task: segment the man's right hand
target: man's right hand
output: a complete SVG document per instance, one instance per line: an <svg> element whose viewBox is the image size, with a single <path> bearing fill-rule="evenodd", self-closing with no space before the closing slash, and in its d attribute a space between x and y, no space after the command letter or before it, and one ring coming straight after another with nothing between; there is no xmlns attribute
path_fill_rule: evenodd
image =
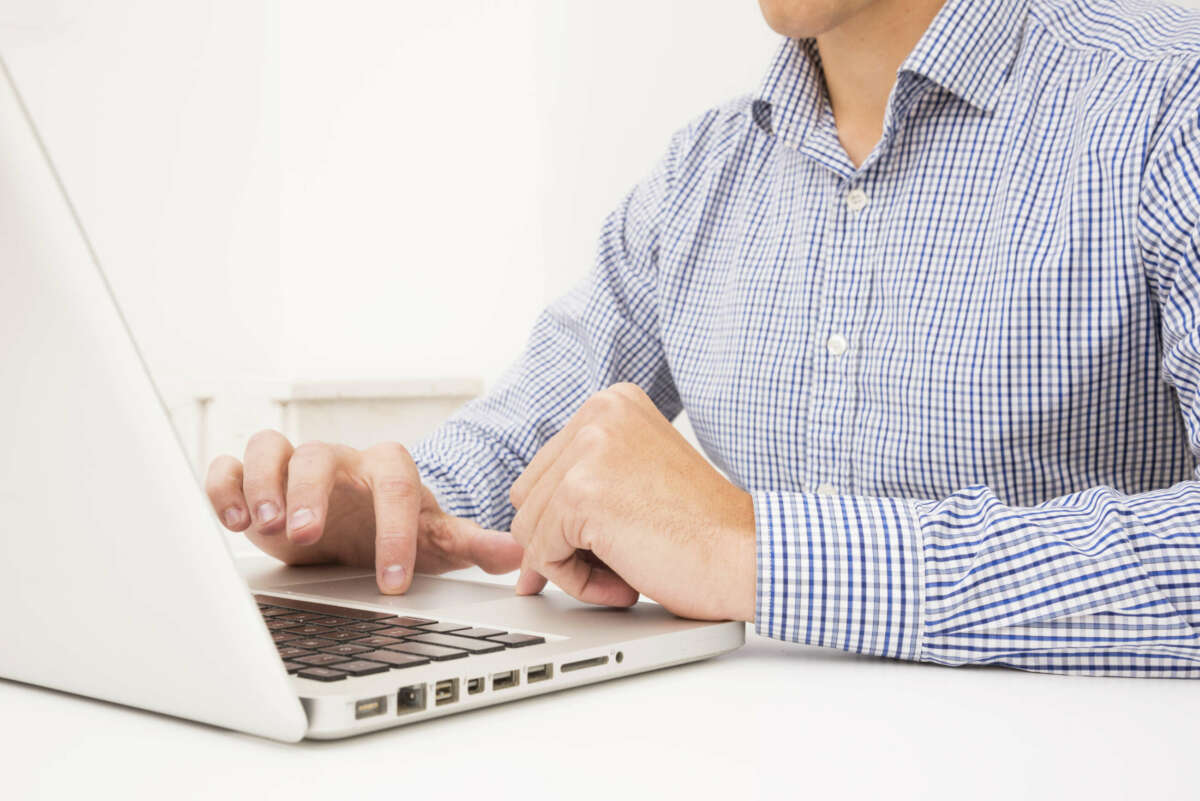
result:
<svg viewBox="0 0 1200 801"><path fill-rule="evenodd" d="M443 513L431 491L423 485L414 462L403 445L385 442L361 452L347 446L313 442L294 447L279 431L261 431L250 439L242 462L231 456L218 456L210 465L205 486L208 496L222 523L233 532L244 532L257 547L288 564L337 563L374 568L380 591L388 595L406 592L414 572L437 573L476 565L491 573L505 573L520 567L524 551L509 534L485 530L472 522Z"/></svg>

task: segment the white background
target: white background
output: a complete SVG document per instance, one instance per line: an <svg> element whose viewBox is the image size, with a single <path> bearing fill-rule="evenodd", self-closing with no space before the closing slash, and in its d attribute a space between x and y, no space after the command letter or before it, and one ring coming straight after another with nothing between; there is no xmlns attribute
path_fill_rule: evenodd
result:
<svg viewBox="0 0 1200 801"><path fill-rule="evenodd" d="M459 0L452 2L257 0L6 0L0 13L0 45L67 183L168 402L176 411L214 381L325 377L433 378L455 376L493 380L519 351L537 311L586 272L603 217L656 160L672 132L707 107L755 89L777 42L752 0L604 0Z"/></svg>

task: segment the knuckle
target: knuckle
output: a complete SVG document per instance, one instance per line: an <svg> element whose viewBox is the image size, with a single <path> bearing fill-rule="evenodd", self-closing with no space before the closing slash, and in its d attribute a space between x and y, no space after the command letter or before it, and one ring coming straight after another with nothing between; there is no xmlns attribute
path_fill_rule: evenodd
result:
<svg viewBox="0 0 1200 801"><path fill-rule="evenodd" d="M631 400L639 400L648 398L645 392L638 384L631 382L622 382L617 384L613 385L612 389L620 394L624 397Z"/></svg>
<svg viewBox="0 0 1200 801"><path fill-rule="evenodd" d="M375 444L369 449L369 453L373 456L388 461L407 461L411 458L408 451L402 444L395 442L388 441Z"/></svg>
<svg viewBox="0 0 1200 801"><path fill-rule="evenodd" d="M310 470L321 467L331 467L333 462L332 449L327 443L313 441L304 443L296 447L289 460L289 472L293 472L297 469L302 470Z"/></svg>
<svg viewBox="0 0 1200 801"><path fill-rule="evenodd" d="M318 441L308 441L296 446L291 459L295 460L298 458L305 459L322 458L331 453L331 446L326 443Z"/></svg>
<svg viewBox="0 0 1200 801"><path fill-rule="evenodd" d="M290 505L295 501L300 499L313 500L313 496L319 495L322 486L316 481L309 479L291 479L288 484L287 493Z"/></svg>
<svg viewBox="0 0 1200 801"><path fill-rule="evenodd" d="M579 444L585 451L592 453L602 452L609 444L611 436L608 430L598 423L591 423L582 427L576 436Z"/></svg>
<svg viewBox="0 0 1200 801"><path fill-rule="evenodd" d="M590 477L578 471L573 471L564 476L561 486L564 502L573 508L588 507L598 498L598 483Z"/></svg>
<svg viewBox="0 0 1200 801"><path fill-rule="evenodd" d="M264 429L258 431L251 435L247 443L247 450L259 450L279 444L281 441L286 443L287 441L283 434L276 430L272 429Z"/></svg>
<svg viewBox="0 0 1200 801"><path fill-rule="evenodd" d="M605 389L593 394L584 404L583 410L594 417L605 417L618 411L620 406L620 396L609 389Z"/></svg>
<svg viewBox="0 0 1200 801"><path fill-rule="evenodd" d="M426 544L435 551L447 554L452 554L456 551L458 543L447 518L439 517L428 522L425 527L425 535Z"/></svg>
<svg viewBox="0 0 1200 801"><path fill-rule="evenodd" d="M407 500L419 494L420 486L419 481L412 477L392 475L377 479L373 483L373 491L376 496L386 500Z"/></svg>

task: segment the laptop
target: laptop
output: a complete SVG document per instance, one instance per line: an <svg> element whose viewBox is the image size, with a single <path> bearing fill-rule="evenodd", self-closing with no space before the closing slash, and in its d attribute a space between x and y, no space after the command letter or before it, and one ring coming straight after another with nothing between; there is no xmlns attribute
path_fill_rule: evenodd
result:
<svg viewBox="0 0 1200 801"><path fill-rule="evenodd" d="M240 574L73 206L8 68L0 58L0 417L5 435L0 470L0 676L284 741L337 738L420 721L719 655L744 644L744 624L680 620L653 603L614 610L580 604L558 592L517 598L509 587L418 575L406 596L379 596L372 575L342 567L261 571L252 590Z"/></svg>

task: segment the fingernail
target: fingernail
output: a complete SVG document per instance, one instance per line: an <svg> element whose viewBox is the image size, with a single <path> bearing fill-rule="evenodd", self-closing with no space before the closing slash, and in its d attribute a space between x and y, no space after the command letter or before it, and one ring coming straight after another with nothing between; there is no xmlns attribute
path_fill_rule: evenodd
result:
<svg viewBox="0 0 1200 801"><path fill-rule="evenodd" d="M268 501L264 501L257 506L256 511L257 519L260 524L272 522L278 516L279 512L278 507L272 502Z"/></svg>
<svg viewBox="0 0 1200 801"><path fill-rule="evenodd" d="M294 512L291 516L291 528L295 530L303 528L311 523L315 518L314 514L309 508L301 507Z"/></svg>
<svg viewBox="0 0 1200 801"><path fill-rule="evenodd" d="M230 507L224 511L222 516L226 526L231 528L239 526L243 521L243 510L239 507Z"/></svg>
<svg viewBox="0 0 1200 801"><path fill-rule="evenodd" d="M400 565L389 565L383 570L381 578L382 587L387 591L398 591L402 589L405 572L404 567Z"/></svg>

